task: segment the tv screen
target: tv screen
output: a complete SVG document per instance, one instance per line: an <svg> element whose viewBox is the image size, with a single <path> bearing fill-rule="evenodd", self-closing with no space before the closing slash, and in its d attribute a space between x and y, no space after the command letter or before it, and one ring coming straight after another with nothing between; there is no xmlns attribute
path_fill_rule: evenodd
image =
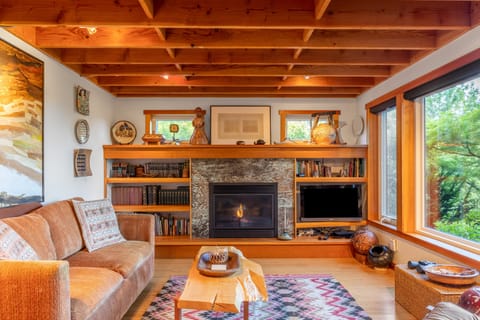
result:
<svg viewBox="0 0 480 320"><path fill-rule="evenodd" d="M363 219L363 186L360 184L319 184L315 185L299 185L299 209L300 207L299 220L302 221L358 221Z"/></svg>

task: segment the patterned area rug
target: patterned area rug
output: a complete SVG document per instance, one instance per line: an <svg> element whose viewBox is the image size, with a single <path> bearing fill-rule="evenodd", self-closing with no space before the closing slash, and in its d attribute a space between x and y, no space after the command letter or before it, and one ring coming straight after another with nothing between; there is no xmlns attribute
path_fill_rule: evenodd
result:
<svg viewBox="0 0 480 320"><path fill-rule="evenodd" d="M250 319L259 320L288 320L314 320L318 319L333 320L347 319L351 320L366 319L371 319L363 309L359 306L351 295L339 282L329 275L265 275L269 298L269 302L258 302L250 303ZM183 288L186 280L186 276L174 276L168 280L160 292L153 301L143 316L142 320L173 320L173 299ZM243 313L229 313L184 309L182 309L182 319L205 320L219 319L230 320L243 320Z"/></svg>

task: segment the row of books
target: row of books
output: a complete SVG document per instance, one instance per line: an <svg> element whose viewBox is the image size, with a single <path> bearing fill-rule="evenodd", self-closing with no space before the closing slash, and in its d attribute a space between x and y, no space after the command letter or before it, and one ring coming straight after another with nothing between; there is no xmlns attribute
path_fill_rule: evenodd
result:
<svg viewBox="0 0 480 320"><path fill-rule="evenodd" d="M319 160L298 160L296 164L296 176L299 177L364 177L364 158L352 158L342 162L326 163L325 159Z"/></svg>
<svg viewBox="0 0 480 320"><path fill-rule="evenodd" d="M182 217L178 217L170 214L167 215L163 213L162 214L158 213L154 213L155 219L155 234L159 236L166 236L185 235L189 235L190 222L189 218Z"/></svg>
<svg viewBox="0 0 480 320"><path fill-rule="evenodd" d="M142 186L113 186L111 189L111 200L113 205L188 205L190 202L190 194L188 186L180 186L176 189L162 189L162 185L144 185Z"/></svg>
<svg viewBox="0 0 480 320"><path fill-rule="evenodd" d="M140 177L141 176L156 177L169 178L184 177L188 177L189 164L188 159L187 161L181 162L168 163L162 162L148 162L143 164L137 165L132 164L127 162L113 162L111 168L110 173L110 177L134 177L138 176L137 173L141 173ZM142 167L141 170L137 170L137 167Z"/></svg>

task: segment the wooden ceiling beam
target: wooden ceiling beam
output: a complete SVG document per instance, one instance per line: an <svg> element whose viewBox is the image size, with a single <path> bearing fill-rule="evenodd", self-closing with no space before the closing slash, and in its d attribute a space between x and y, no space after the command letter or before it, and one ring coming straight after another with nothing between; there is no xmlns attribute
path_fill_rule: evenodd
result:
<svg viewBox="0 0 480 320"><path fill-rule="evenodd" d="M302 39L302 30L260 30L256 31L227 29L215 29L211 30L175 29L169 30L168 40L162 41L153 29L128 28L124 29L98 29L94 35L87 36L82 28L37 28L35 40L35 46L42 48L91 48L95 47L106 48L205 48L220 49L243 48L316 49L396 49L423 50L436 48L436 33L431 31L377 31L355 30L333 31L317 31L306 44Z"/></svg>
<svg viewBox="0 0 480 320"><path fill-rule="evenodd" d="M98 84L105 87L114 86L176 86L229 87L236 87L240 86L247 87L276 87L280 86L285 87L289 86L300 87L372 87L375 83L375 78L371 77L355 77L351 78L345 77L317 77L307 80L302 77L290 77L284 81L279 77L191 77L187 80L181 76L170 76L168 80L160 76L108 76L104 77L97 77Z"/></svg>
<svg viewBox="0 0 480 320"><path fill-rule="evenodd" d="M411 52L404 50L337 50L333 49L323 50L305 50L299 58L295 60L292 55L290 50L269 50L253 49L233 51L232 50L182 49L176 50L175 59L171 58L163 49L64 49L61 53L61 61L66 64L195 64L211 64L266 65L277 64L288 65L292 64L301 65L395 65L404 66L410 64ZM48 53L52 51L58 56L58 49L47 49Z"/></svg>
<svg viewBox="0 0 480 320"><path fill-rule="evenodd" d="M224 0L212 0L205 4L184 0L163 0L155 11L148 6L153 5L153 0L126 0L118 2L91 0L82 0L80 5L75 1L66 0L50 1L24 0L3 0L0 4L0 25L29 25L52 26L56 25L73 26L113 26L136 27L146 26L164 28L207 28L288 29L294 28L299 29L371 29L402 30L414 29L420 30L457 29L470 28L470 3L466 1L404 1L352 0L332 1L328 6L328 14L324 14L320 20L315 19L322 9L322 5L315 6L312 0L286 0L278 1L264 0L225 2Z"/></svg>
<svg viewBox="0 0 480 320"><path fill-rule="evenodd" d="M259 88L245 87L223 88L223 87L159 87L158 86L154 87L145 86L141 87L132 87L128 86L126 87L109 87L109 91L115 94L130 94L134 93L139 94L155 93L166 94L170 93L177 94L183 94L188 93L192 94L199 93L205 94L214 93L239 93L252 94L256 93L273 94L277 93L290 94L316 94L320 95L339 94L357 95L363 91L363 88L347 87L348 88L337 87L333 88L317 87L307 88L303 87L297 88L288 87L284 88L275 88L263 87Z"/></svg>
<svg viewBox="0 0 480 320"><path fill-rule="evenodd" d="M153 19L155 15L155 4L154 0L138 0L139 3L145 14L149 19Z"/></svg>
<svg viewBox="0 0 480 320"><path fill-rule="evenodd" d="M83 65L80 72L84 76L88 77L97 76L113 76L117 75L122 76L154 75L161 74L193 76L299 76L308 75L312 76L361 77L387 77L391 75L389 66L297 66L286 70L285 66L241 66L219 65L184 65L179 69L175 70L171 65Z"/></svg>

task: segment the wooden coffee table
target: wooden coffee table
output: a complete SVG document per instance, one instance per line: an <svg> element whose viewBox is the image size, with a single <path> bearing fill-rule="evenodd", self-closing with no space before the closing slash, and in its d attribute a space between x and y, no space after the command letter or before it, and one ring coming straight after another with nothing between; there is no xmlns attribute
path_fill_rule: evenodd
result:
<svg viewBox="0 0 480 320"><path fill-rule="evenodd" d="M175 320L180 320L182 316L182 309L192 309L239 313L243 303L244 311L244 319L248 319L249 315L249 302L254 301L268 301L268 295L263 271L260 265L244 257L240 250L230 246L228 250L237 253L239 257L241 266L239 271L227 277L214 277L201 275L197 268L198 260L202 253L215 250L215 246L205 246L201 247L190 269L184 289L180 296L175 299Z"/></svg>

